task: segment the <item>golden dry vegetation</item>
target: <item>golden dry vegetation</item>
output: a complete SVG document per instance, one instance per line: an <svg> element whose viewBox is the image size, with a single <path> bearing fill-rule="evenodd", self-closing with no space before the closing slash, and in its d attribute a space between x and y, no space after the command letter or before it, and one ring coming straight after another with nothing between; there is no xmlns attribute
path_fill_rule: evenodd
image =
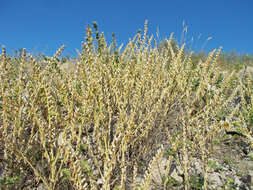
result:
<svg viewBox="0 0 253 190"><path fill-rule="evenodd" d="M191 189L189 169L192 159L196 157L201 158L203 165L203 188L208 189L208 183L206 179L208 160L213 153L213 144L223 136L224 131L238 131L250 140L252 124L252 81L247 72L242 78L234 72L225 73L220 70L218 60L220 49L210 52L206 60L200 60L197 64L192 62L190 54L184 54L184 45L176 52L171 48L160 51L152 43L157 43L155 39L147 36L147 24L143 36L139 33L128 44L124 50L116 49L113 45L109 45L105 42L103 33L99 33L95 26L95 38L93 39L92 29L88 26L86 32L86 37L80 57L71 73L58 61L63 47L59 49L53 57L47 57L43 64L24 50L19 57L11 57L7 55L3 46L0 62L1 72L0 91L0 160L5 169L5 177L1 184L2 189L26 189L39 186L42 182L47 190L64 189L106 189L171 189L169 172L172 162L176 162L183 169L183 188ZM163 176L160 184L154 184L151 176L157 162L161 157L165 157L167 161ZM236 96L242 97L242 104L231 109L230 104Z"/></svg>

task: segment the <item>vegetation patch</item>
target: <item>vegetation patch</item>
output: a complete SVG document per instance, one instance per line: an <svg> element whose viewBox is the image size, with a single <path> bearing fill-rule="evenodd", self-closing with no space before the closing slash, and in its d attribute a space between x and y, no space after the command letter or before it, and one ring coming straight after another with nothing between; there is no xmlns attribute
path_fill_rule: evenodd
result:
<svg viewBox="0 0 253 190"><path fill-rule="evenodd" d="M3 166L4 173L0 180L1 188L26 189L30 187L37 187L42 183L48 190L67 189L149 189L155 184L165 189L174 186L182 186L186 189L208 189L207 176L207 166L222 170L214 163L209 161L214 153L214 147L223 142L224 134L235 136L233 132L239 133L247 142L252 144L252 80L246 66L243 75L239 75L234 71L222 73L221 49L214 50L207 55L201 58L185 49L185 45L179 46L175 44L172 37L164 42L165 46L152 45L157 43L155 39L147 35L147 23L145 24L144 33L138 32L123 50L116 46L115 35L112 45L106 43L103 32L99 32L95 22L92 29L89 25L86 30L86 38L79 57L69 61L60 57L64 46L59 49L53 57L34 57L24 49L20 51L20 56L8 56L3 46L0 58L0 159ZM190 172L192 158L200 158L203 168L201 176L193 176ZM183 184L178 184L176 180L169 175L173 162L181 169ZM158 164L165 156L166 160L165 167L156 169ZM166 179L154 182L157 176L170 176ZM225 157L224 162L230 165L235 162ZM163 175L159 175L159 170L163 170ZM241 65L235 65L236 68L241 69Z"/></svg>

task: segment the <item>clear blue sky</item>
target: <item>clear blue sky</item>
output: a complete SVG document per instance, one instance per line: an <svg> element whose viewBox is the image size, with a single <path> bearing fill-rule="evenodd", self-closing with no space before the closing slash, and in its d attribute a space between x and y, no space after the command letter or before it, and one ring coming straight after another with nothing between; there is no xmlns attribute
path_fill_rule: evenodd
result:
<svg viewBox="0 0 253 190"><path fill-rule="evenodd" d="M81 49L81 43L85 38L85 29L87 24L91 24L96 20L100 31L104 31L107 40L111 42L111 34L115 31L118 45L122 43L126 44L136 33L138 29L142 29L146 18L149 22L148 33L156 35L159 32L160 39L164 39L174 32L177 40L182 41L183 20L188 27L188 30L184 38L192 48L198 50L202 48L206 51L223 46L224 51L236 50L239 53L253 54L253 0L172 0L156 0L154 1L144 0L77 0L0 0L0 45L5 45L9 54L21 47L25 47L30 52L37 53L41 52L51 56L62 44L66 44L65 55L75 55L76 49ZM206 45L205 42L208 37L213 37ZM194 39L193 43L190 43L192 36ZM197 38L201 34L200 40Z"/></svg>

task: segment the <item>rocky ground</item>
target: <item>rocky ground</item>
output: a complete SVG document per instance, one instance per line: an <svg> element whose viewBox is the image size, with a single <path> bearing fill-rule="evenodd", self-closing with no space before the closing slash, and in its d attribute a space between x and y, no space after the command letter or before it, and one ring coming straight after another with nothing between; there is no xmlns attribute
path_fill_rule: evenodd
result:
<svg viewBox="0 0 253 190"><path fill-rule="evenodd" d="M213 154L208 162L207 175L208 185L209 189L232 189L249 190L253 189L253 150L251 150L250 145L245 138L236 135L232 136L227 134L226 138L214 147ZM190 172L190 181L191 189L202 189L203 183L202 169L202 165L201 158L195 157L190 163L191 167ZM167 189L183 189L183 171L181 167L174 162L171 167L170 174L169 173L170 179L167 185ZM168 160L164 157L157 161L157 165L155 171L154 169L152 174L153 178L153 185L149 190L163 189L162 182L162 177L165 172L164 169ZM141 176L139 180L141 184Z"/></svg>

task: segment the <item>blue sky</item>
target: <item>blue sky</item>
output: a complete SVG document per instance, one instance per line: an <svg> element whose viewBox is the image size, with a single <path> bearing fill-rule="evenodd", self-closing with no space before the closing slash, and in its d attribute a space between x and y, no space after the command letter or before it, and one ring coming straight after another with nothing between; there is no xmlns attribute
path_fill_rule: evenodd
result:
<svg viewBox="0 0 253 190"><path fill-rule="evenodd" d="M104 31L106 40L111 41L112 39L111 34L115 32L118 45L127 43L136 33L138 29L142 29L146 18L148 21L148 34L159 34L159 40L169 37L173 31L175 37L179 42L186 41L188 45L194 50L204 49L206 52L222 46L224 51L234 50L241 53L253 54L253 0L214 0L210 1L206 0L159 0L153 1L145 0L129 0L125 1L121 0L62 0L0 0L0 45L5 45L9 54L20 48L25 48L32 53L44 53L50 56L62 45L65 44L66 48L63 54L76 56L76 49L81 49L81 43L85 38L85 29L87 24L91 24L96 20L100 31ZM182 38L183 25L183 20L188 28L187 32ZM212 37L212 39L206 43L207 37ZM201 35L200 39L197 38Z"/></svg>

